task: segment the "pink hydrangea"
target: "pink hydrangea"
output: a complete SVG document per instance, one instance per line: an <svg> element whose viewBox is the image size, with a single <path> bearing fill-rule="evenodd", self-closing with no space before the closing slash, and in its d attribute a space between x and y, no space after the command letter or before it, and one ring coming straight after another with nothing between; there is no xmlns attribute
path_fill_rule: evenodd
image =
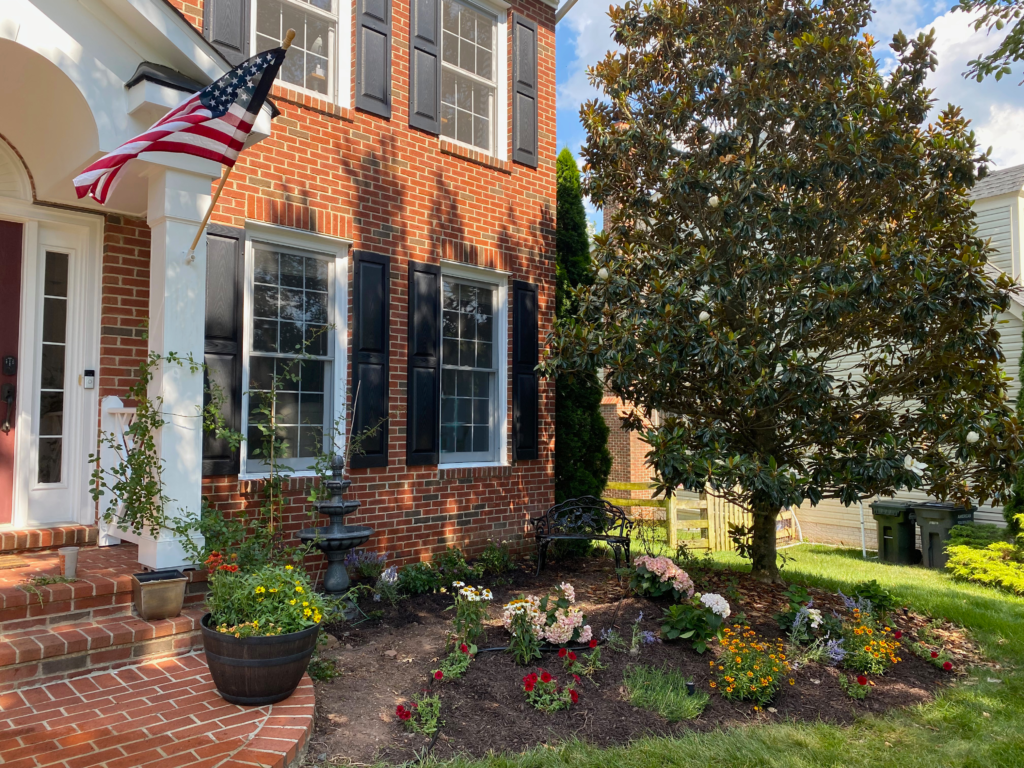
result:
<svg viewBox="0 0 1024 768"><path fill-rule="evenodd" d="M643 555L635 559L634 566L642 566L649 572L658 576L662 583L671 582L674 589L681 594L685 593L688 598L692 598L694 591L694 585L687 573L676 565L670 558L664 556L654 557Z"/></svg>

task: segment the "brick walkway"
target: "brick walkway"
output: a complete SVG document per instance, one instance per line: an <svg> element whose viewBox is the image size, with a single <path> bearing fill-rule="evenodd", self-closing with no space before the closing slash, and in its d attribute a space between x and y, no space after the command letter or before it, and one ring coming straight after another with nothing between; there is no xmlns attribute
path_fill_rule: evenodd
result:
<svg viewBox="0 0 1024 768"><path fill-rule="evenodd" d="M198 768L284 768L297 762L311 730L314 710L313 685L307 675L294 695L279 704L263 707L242 707L225 702L216 694L202 654L190 654L0 695L0 764L7 768L40 768L47 766L66 768L183 768L187 766Z"/></svg>

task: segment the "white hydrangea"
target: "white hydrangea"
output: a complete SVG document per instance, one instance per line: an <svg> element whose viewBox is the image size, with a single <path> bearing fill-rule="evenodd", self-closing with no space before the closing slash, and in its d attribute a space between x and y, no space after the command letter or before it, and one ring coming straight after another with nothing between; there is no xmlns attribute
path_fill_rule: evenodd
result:
<svg viewBox="0 0 1024 768"><path fill-rule="evenodd" d="M822 624L822 614L819 609L809 608L807 610L808 619L812 628L816 629Z"/></svg>
<svg viewBox="0 0 1024 768"><path fill-rule="evenodd" d="M730 607L726 599L720 595L713 593L705 593L700 598L700 602L707 607L714 613L724 619L730 615L731 611Z"/></svg>

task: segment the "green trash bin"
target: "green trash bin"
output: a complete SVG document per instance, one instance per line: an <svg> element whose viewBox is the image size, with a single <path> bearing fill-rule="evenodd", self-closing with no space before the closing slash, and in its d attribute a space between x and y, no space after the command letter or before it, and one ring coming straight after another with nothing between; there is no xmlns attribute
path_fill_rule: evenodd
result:
<svg viewBox="0 0 1024 768"><path fill-rule="evenodd" d="M917 563L914 510L910 502L885 499L870 503L872 514L877 524L878 554L880 561L898 564L909 565Z"/></svg>
<svg viewBox="0 0 1024 768"><path fill-rule="evenodd" d="M928 568L943 569L947 560L946 548L951 528L956 525L973 523L975 509L942 502L927 502L914 504L917 522L920 529L924 563Z"/></svg>

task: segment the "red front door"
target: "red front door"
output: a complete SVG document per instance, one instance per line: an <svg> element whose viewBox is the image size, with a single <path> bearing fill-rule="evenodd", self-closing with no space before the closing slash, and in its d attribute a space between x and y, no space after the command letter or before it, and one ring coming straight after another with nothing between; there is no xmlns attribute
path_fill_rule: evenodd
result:
<svg viewBox="0 0 1024 768"><path fill-rule="evenodd" d="M13 519L14 465L15 455L16 375L19 335L23 226L19 223L0 221L0 524L11 523Z"/></svg>

